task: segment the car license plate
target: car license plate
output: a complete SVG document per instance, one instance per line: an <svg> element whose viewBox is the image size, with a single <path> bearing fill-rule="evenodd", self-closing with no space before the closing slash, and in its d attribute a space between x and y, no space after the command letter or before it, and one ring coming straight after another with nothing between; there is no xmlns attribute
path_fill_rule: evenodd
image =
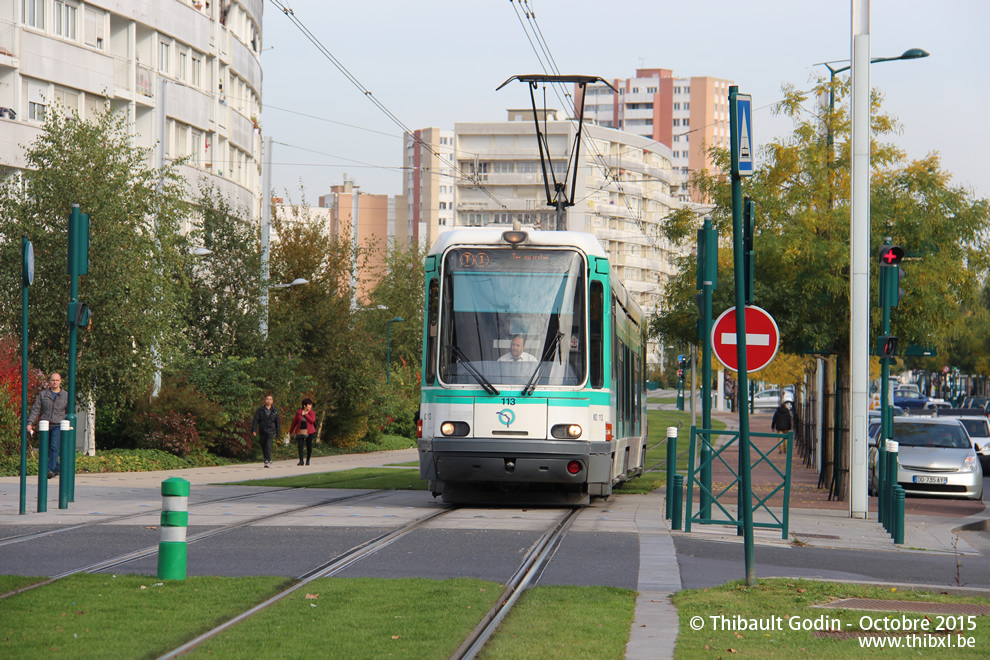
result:
<svg viewBox="0 0 990 660"><path fill-rule="evenodd" d="M913 479L914 483L921 484L947 484L947 477L921 476L914 476Z"/></svg>

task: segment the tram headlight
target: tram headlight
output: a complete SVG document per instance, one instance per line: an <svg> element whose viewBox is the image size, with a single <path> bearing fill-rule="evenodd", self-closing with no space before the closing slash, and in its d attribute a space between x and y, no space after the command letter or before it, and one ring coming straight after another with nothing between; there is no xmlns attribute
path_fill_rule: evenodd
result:
<svg viewBox="0 0 990 660"><path fill-rule="evenodd" d="M440 427L441 434L445 436L467 436L469 432L469 426L466 422L460 421L448 421L442 423Z"/></svg>
<svg viewBox="0 0 990 660"><path fill-rule="evenodd" d="M581 426L576 424L560 424L552 426L551 430L551 435L556 438L561 439L572 439L580 437L583 431Z"/></svg>

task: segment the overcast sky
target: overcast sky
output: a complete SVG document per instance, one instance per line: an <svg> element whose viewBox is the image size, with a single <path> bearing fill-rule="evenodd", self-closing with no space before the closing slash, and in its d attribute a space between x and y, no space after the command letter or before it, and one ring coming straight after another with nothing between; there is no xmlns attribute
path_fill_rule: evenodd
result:
<svg viewBox="0 0 990 660"><path fill-rule="evenodd" d="M731 80L753 97L755 142L762 143L789 133L790 122L772 116L770 109L785 82L807 90L815 76L829 73L816 63L850 58L850 0L612 0L527 0L559 70L566 74L597 75L610 79L631 77L638 67L671 69L677 77L712 76ZM496 93L495 88L514 74L544 73L520 21L521 4L507 0L361 0L344 3L320 0L280 0L344 67L408 128L438 127L451 130L456 121L504 121L507 107L529 107L527 87L516 82ZM885 96L884 107L901 121L903 133L894 139L914 159L938 151L955 184L971 188L979 197L990 197L989 116L990 4L987 0L872 0L871 57L895 56L912 47L929 51L930 58L872 65L871 84ZM280 193L287 188L296 202L301 180L309 203L348 176L367 193L401 194L402 129L373 104L270 0L264 6L263 134L274 139L273 185Z"/></svg>

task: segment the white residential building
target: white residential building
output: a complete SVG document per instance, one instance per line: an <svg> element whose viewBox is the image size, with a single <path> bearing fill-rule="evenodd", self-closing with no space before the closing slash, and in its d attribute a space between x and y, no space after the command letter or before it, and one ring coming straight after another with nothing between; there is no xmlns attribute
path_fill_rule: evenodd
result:
<svg viewBox="0 0 990 660"><path fill-rule="evenodd" d="M188 164L179 168L192 194L203 177L255 217L260 213L259 169L261 145L258 120L261 110L262 73L260 61L263 0L0 0L0 173L26 167L22 147L35 139L53 102L89 118L109 101L115 111L126 114L137 146L153 148L151 165L188 156Z"/></svg>

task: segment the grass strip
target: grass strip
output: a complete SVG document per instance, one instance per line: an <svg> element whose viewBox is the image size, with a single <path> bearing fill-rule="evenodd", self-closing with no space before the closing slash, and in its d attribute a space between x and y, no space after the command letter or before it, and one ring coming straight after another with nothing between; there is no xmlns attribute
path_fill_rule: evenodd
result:
<svg viewBox="0 0 990 660"><path fill-rule="evenodd" d="M0 644L0 657L54 657L98 659L156 657L273 595L291 582L281 577L225 578L215 577L191 577L183 581L162 581L150 576L91 574L78 574L4 600L0 620L3 635Z"/></svg>
<svg viewBox="0 0 990 660"><path fill-rule="evenodd" d="M354 659L391 657L440 660L448 658L494 603L503 590L497 583L473 579L428 580L416 579L329 578L317 580L240 624L225 631L196 650L193 655L252 660L261 657L325 657Z"/></svg>
<svg viewBox="0 0 990 660"><path fill-rule="evenodd" d="M960 617L954 617L954 632L936 635L936 639L950 637L951 648L909 647L911 634L889 631L873 632L872 636L887 640L887 648L861 646L859 639L849 633L863 632L862 617L880 621L882 627L890 622L929 620L929 630L934 630L940 621L937 615L871 612L836 609L823 610L811 607L844 598L862 598L949 603L990 604L990 599L958 596L920 591L904 591L888 588L807 580L764 579L748 589L742 582L733 582L719 587L677 592L672 599L677 608L680 622L675 656L680 659L724 657L753 658L837 658L926 656L930 657L987 658L986 641L990 632L990 617L972 617L974 629L969 630L969 621L963 617L963 629L959 625ZM716 625L724 629L719 616L767 623L772 621L773 630L744 630L715 629ZM801 630L804 624L820 622L831 627L836 619L843 636L819 636L812 630ZM976 640L976 647L960 648L957 644L958 635ZM891 648L889 644L899 639L901 648ZM693 630L692 621L703 624L700 630ZM877 628L872 623L865 628Z"/></svg>
<svg viewBox="0 0 990 660"><path fill-rule="evenodd" d="M547 586L534 588L526 591L479 656L483 660L522 660L566 657L570 660L622 660L629 637L635 609L636 592L612 587Z"/></svg>
<svg viewBox="0 0 990 660"><path fill-rule="evenodd" d="M12 575L0 575L0 594L11 592L25 586L46 580L48 577L32 577Z"/></svg>
<svg viewBox="0 0 990 660"><path fill-rule="evenodd" d="M428 483L419 479L419 470L406 470L391 468L357 468L349 470L332 472L322 472L290 477L232 482L224 485L239 485L273 487L323 488L400 490L426 490Z"/></svg>

